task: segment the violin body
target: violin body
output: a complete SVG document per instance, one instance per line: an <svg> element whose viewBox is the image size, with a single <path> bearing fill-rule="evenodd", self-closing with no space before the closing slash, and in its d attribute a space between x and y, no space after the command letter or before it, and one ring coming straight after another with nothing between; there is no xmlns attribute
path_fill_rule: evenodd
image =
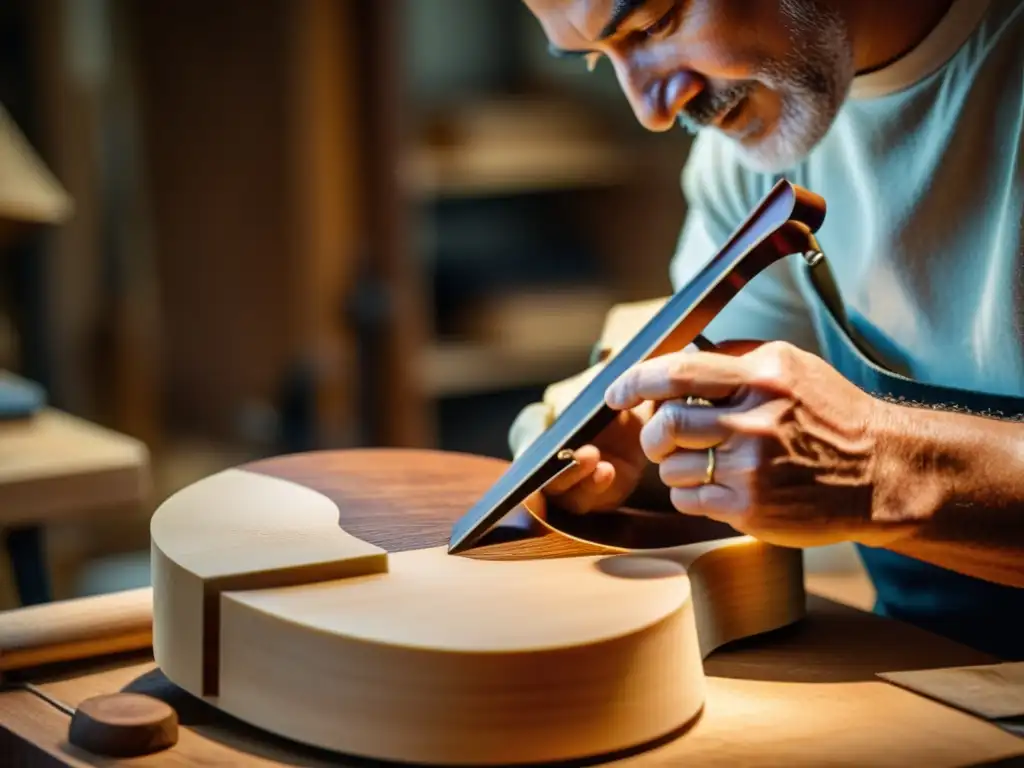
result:
<svg viewBox="0 0 1024 768"><path fill-rule="evenodd" d="M293 741L357 757L438 765L506 765L571 761L636 749L682 732L698 717L704 704L703 657L726 642L786 626L804 615L802 554L741 537L720 538L721 531L692 518L693 543L646 553L622 553L569 539L536 524L535 516L518 508L476 547L461 555L447 554L451 525L507 468L506 461L433 451L357 450L301 454L256 462L210 476L168 498L151 519L154 658L171 682L240 720Z"/></svg>

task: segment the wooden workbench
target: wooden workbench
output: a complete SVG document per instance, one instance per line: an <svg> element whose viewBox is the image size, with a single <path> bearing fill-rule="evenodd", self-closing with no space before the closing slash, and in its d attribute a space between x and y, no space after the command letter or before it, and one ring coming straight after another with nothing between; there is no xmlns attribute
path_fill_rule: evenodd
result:
<svg viewBox="0 0 1024 768"><path fill-rule="evenodd" d="M689 731L641 753L610 760L616 766L924 766L1013 765L1024 763L1024 741L992 724L888 684L874 677L879 672L992 662L990 658L914 628L812 595L807 619L797 626L714 653L705 666L710 676L705 713ZM314 751L263 734L225 716L169 684L156 667L149 653L60 669L38 670L23 678L36 689L12 689L0 694L0 758L3 765L34 766L252 766L365 766L367 762ZM166 701L176 708L182 725L178 744L166 752L132 760L100 760L66 744L69 714L61 708L73 708L90 696L123 690L148 693Z"/></svg>
<svg viewBox="0 0 1024 768"><path fill-rule="evenodd" d="M36 524L68 519L98 508L112 508L141 503L149 489L148 450L137 440L55 409L46 408L34 417L0 424L0 525Z"/></svg>
<svg viewBox="0 0 1024 768"><path fill-rule="evenodd" d="M820 596L845 592L835 574L808 574L808 618L784 629L712 652L704 666L709 677L705 711L693 727L663 744L609 762L627 766L749 766L760 765L949 767L984 764L1024 756L1024 741L992 724L880 680L877 673L992 663L997 660L920 630ZM269 736L228 717L170 684L155 667L147 636L133 647L143 655L90 661L69 667L19 673L30 687L0 692L0 765L149 767L196 765L239 766L362 766L367 762L319 752ZM370 499L362 499L361 529L348 531L393 553L446 541L452 520L497 479L508 463L492 459L409 452L389 456L387 451L327 451L266 459L242 468L298 483L344 507L351 477L380 490ZM132 761L100 760L66 746L71 711L88 697L125 690L155 695L176 708L182 726L178 743L168 751ZM9 638L45 624L80 639L90 627L115 623L115 609L99 602L78 603L59 620L43 622L40 613L21 613L19 622L8 616L6 648L17 649L25 643ZM521 557L573 556L585 545L549 532L490 545L490 556L503 547ZM726 534L718 525L688 518L695 541ZM392 497L405 501L402 517L387 517ZM138 608L137 596L128 596L119 610ZM410 486L415 488L415 503L408 503ZM404 467L397 478L392 467Z"/></svg>
<svg viewBox="0 0 1024 768"><path fill-rule="evenodd" d="M149 457L147 447L139 441L53 408L45 408L33 417L0 423L0 527L6 531L8 547L21 603L25 605L46 602L51 599L43 556L42 531L46 525L103 512L119 511L144 502L150 490Z"/></svg>

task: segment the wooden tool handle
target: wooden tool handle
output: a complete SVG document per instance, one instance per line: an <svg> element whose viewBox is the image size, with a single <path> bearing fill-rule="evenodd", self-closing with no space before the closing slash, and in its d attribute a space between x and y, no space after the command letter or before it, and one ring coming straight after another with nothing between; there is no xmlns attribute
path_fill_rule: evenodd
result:
<svg viewBox="0 0 1024 768"><path fill-rule="evenodd" d="M150 647L152 642L152 588L146 587L137 589L19 608L0 613L0 673L37 666L117 653Z"/></svg>

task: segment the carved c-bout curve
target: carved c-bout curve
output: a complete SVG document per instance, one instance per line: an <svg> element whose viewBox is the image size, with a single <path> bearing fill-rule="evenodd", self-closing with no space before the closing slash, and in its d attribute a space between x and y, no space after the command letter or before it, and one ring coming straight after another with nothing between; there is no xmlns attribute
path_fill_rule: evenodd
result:
<svg viewBox="0 0 1024 768"><path fill-rule="evenodd" d="M311 583L387 571L387 552L348 534L338 526L339 510L328 497L288 481L231 468L201 480L173 495L158 508L151 519L151 565L154 593L153 656L169 679L195 696L216 696L218 691L220 593L232 589L257 589Z"/></svg>

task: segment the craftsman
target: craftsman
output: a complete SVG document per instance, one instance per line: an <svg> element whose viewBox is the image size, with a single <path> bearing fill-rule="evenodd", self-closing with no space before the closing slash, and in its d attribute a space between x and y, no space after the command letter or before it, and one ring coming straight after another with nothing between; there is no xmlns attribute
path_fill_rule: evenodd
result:
<svg viewBox="0 0 1024 768"><path fill-rule="evenodd" d="M611 66L637 119L652 132L683 126L697 134L682 179L688 211L670 273L677 289L698 270L782 176L824 197L829 213L818 235L849 318L845 325L832 317L799 255L783 260L753 280L704 331L721 352L684 352L639 364L609 389L606 402L621 412L617 422L577 455L579 465L546 489L561 505L584 514L617 507L633 494L646 467L654 466L675 510L726 523L741 532L783 545L803 547L854 542L877 589L877 612L911 622L1007 659L1024 659L1024 425L1013 420L1024 408L1024 2L1003 0L525 0L558 56L579 56L590 66ZM543 410L535 405L522 411L509 438L516 454L546 426ZM910 385L931 408L914 407L891 396ZM687 402L687 396L713 401L713 407Z"/></svg>

